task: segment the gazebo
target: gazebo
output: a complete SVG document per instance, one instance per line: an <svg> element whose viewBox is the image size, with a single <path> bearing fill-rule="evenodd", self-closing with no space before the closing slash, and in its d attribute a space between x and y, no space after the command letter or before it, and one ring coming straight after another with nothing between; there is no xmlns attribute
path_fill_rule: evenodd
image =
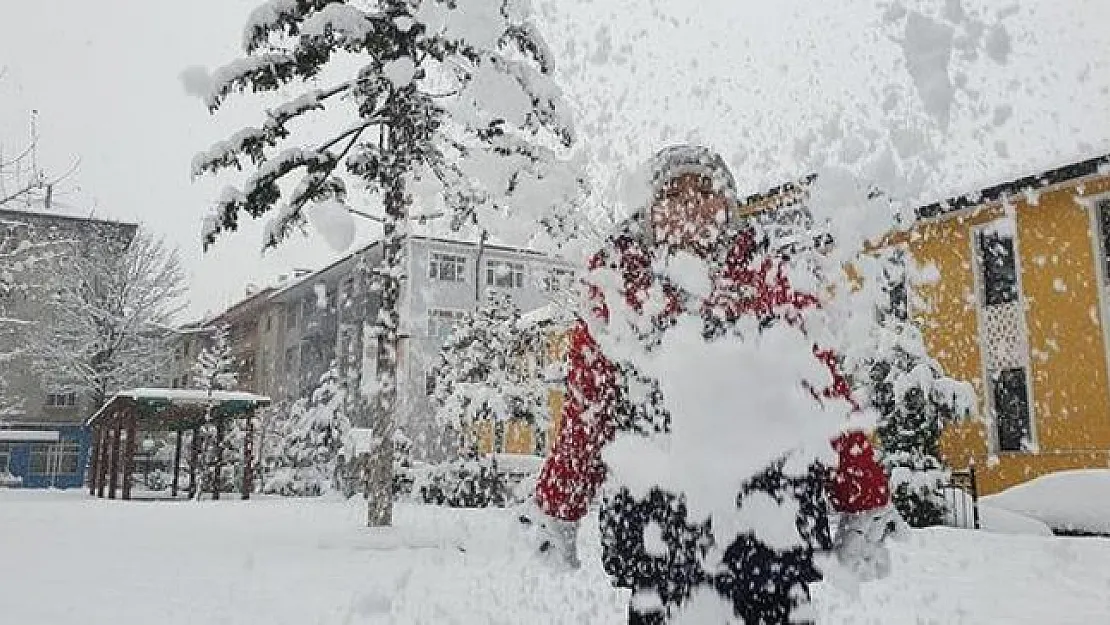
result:
<svg viewBox="0 0 1110 625"><path fill-rule="evenodd" d="M86 421L86 426L91 429L93 447L91 452L89 485L90 495L114 499L122 481L122 499L131 500L132 475L134 471L138 432L176 432L171 495L177 497L184 431L193 432L190 467L190 496L194 496L197 485L196 473L199 459L198 435L201 425L215 424L217 440L222 440L229 422L239 419L246 419L246 434L243 447L243 475L241 487L242 498L248 500L252 485L254 412L270 404L268 397L242 392L155 388L138 388L117 393ZM219 480L213 480L212 497L217 500L220 495ZM218 476L223 462L218 453L214 469Z"/></svg>

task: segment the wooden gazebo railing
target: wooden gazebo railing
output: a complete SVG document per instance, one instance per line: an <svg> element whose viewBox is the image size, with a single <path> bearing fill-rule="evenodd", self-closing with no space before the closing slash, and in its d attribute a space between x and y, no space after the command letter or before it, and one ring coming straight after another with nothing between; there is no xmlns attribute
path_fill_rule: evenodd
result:
<svg viewBox="0 0 1110 625"><path fill-rule="evenodd" d="M122 476L122 499L130 499L138 430L149 432L176 432L176 440L171 495L177 497L184 431L192 430L189 495L196 495L200 427L207 424L215 424L217 440L222 442L228 421L245 418L247 424L243 453L242 499L248 499L252 489L254 412L270 404L269 398L251 393L184 389L140 388L119 392L87 420L86 425L91 429L93 446L90 461L89 494L114 499ZM217 478L212 480L212 497L217 500L220 495L221 454L217 454L214 470Z"/></svg>

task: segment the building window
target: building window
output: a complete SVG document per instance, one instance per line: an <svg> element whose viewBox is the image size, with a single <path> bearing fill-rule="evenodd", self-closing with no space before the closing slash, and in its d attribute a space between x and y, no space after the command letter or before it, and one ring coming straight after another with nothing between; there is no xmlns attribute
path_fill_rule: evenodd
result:
<svg viewBox="0 0 1110 625"><path fill-rule="evenodd" d="M907 277L907 266L906 251L896 248L888 258L889 265L883 269L884 280L882 288L886 297L881 303L880 319L892 319L904 322L909 319L909 295Z"/></svg>
<svg viewBox="0 0 1110 625"><path fill-rule="evenodd" d="M1026 370L1022 367L1003 370L992 376L991 380L994 414L997 433L999 450L1005 452L1018 452L1026 450L1031 440L1031 421Z"/></svg>
<svg viewBox="0 0 1110 625"><path fill-rule="evenodd" d="M47 407L58 408L76 407L76 391L62 391L60 392L52 392L47 394L45 403Z"/></svg>
<svg viewBox="0 0 1110 625"><path fill-rule="evenodd" d="M353 276L349 276L343 282L342 298L344 305L348 305L354 301L355 285L355 280Z"/></svg>
<svg viewBox="0 0 1110 625"><path fill-rule="evenodd" d="M574 274L571 270L559 268L552 268L545 273L541 280L541 287L544 291L555 292L569 288L573 285Z"/></svg>
<svg viewBox="0 0 1110 625"><path fill-rule="evenodd" d="M1098 202L1096 206L1096 211L1099 228L1099 239L1101 246L1101 259L1103 271L1102 279L1104 285L1110 285L1110 199L1105 199Z"/></svg>
<svg viewBox="0 0 1110 625"><path fill-rule="evenodd" d="M248 354L242 358L238 368L245 377L253 379L256 375L256 360L254 354Z"/></svg>
<svg viewBox="0 0 1110 625"><path fill-rule="evenodd" d="M441 253L432 253L429 268L429 277L440 281L461 283L466 281L466 258L463 256Z"/></svg>
<svg viewBox="0 0 1110 625"><path fill-rule="evenodd" d="M488 285L500 288L522 288L524 283L524 265L507 261L491 261L487 262L486 276Z"/></svg>
<svg viewBox="0 0 1110 625"><path fill-rule="evenodd" d="M467 314L463 311L458 310L436 309L428 310L428 335L431 337L437 337L445 341L451 334L455 327Z"/></svg>
<svg viewBox="0 0 1110 625"><path fill-rule="evenodd" d="M1013 228L996 227L986 229L978 234L978 243L982 276L984 305L991 306L1012 303L1018 300L1018 276Z"/></svg>
<svg viewBox="0 0 1110 625"><path fill-rule="evenodd" d="M315 359L312 356L312 347L310 343L303 340L299 347L300 365L302 369L306 369L310 367Z"/></svg>
<svg viewBox="0 0 1110 625"><path fill-rule="evenodd" d="M268 333L272 331L272 325L273 317L272 313L267 313L265 317L264 328L264 332Z"/></svg>
<svg viewBox="0 0 1110 625"><path fill-rule="evenodd" d="M285 373L292 373L295 369L297 351L295 347L291 347L285 350Z"/></svg>
<svg viewBox="0 0 1110 625"><path fill-rule="evenodd" d="M10 462L12 445L9 443L0 443L0 475L11 475L10 468Z"/></svg>
<svg viewBox="0 0 1110 625"><path fill-rule="evenodd" d="M79 444L74 441L64 441L57 443L35 443L30 446L30 473L37 475L71 475L77 473L79 456Z"/></svg>
<svg viewBox="0 0 1110 625"><path fill-rule="evenodd" d="M286 304L285 315L285 325L287 330L295 329L297 326L297 305L291 302Z"/></svg>

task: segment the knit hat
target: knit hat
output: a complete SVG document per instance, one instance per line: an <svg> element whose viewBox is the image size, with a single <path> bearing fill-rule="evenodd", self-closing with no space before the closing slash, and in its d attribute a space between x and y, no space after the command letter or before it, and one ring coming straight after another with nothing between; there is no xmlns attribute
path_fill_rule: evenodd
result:
<svg viewBox="0 0 1110 625"><path fill-rule="evenodd" d="M652 159L651 164L653 196L657 194L673 179L686 174L695 174L704 176L712 182L714 191L725 197L730 202L730 208L735 208L737 202L735 181L728 167L720 155L704 146L679 145L666 148L658 152Z"/></svg>

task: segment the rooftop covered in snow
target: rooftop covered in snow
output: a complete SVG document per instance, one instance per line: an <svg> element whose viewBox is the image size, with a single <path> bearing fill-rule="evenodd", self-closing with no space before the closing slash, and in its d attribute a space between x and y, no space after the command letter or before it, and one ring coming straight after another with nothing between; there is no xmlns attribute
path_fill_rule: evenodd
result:
<svg viewBox="0 0 1110 625"><path fill-rule="evenodd" d="M170 430L189 429L207 418L214 419L224 419L242 416L259 408L269 405L270 401L268 397L245 392L221 391L209 391L198 389L137 388L119 392L87 420L86 425L92 426L116 413L134 411L138 420L148 428L152 426Z"/></svg>

